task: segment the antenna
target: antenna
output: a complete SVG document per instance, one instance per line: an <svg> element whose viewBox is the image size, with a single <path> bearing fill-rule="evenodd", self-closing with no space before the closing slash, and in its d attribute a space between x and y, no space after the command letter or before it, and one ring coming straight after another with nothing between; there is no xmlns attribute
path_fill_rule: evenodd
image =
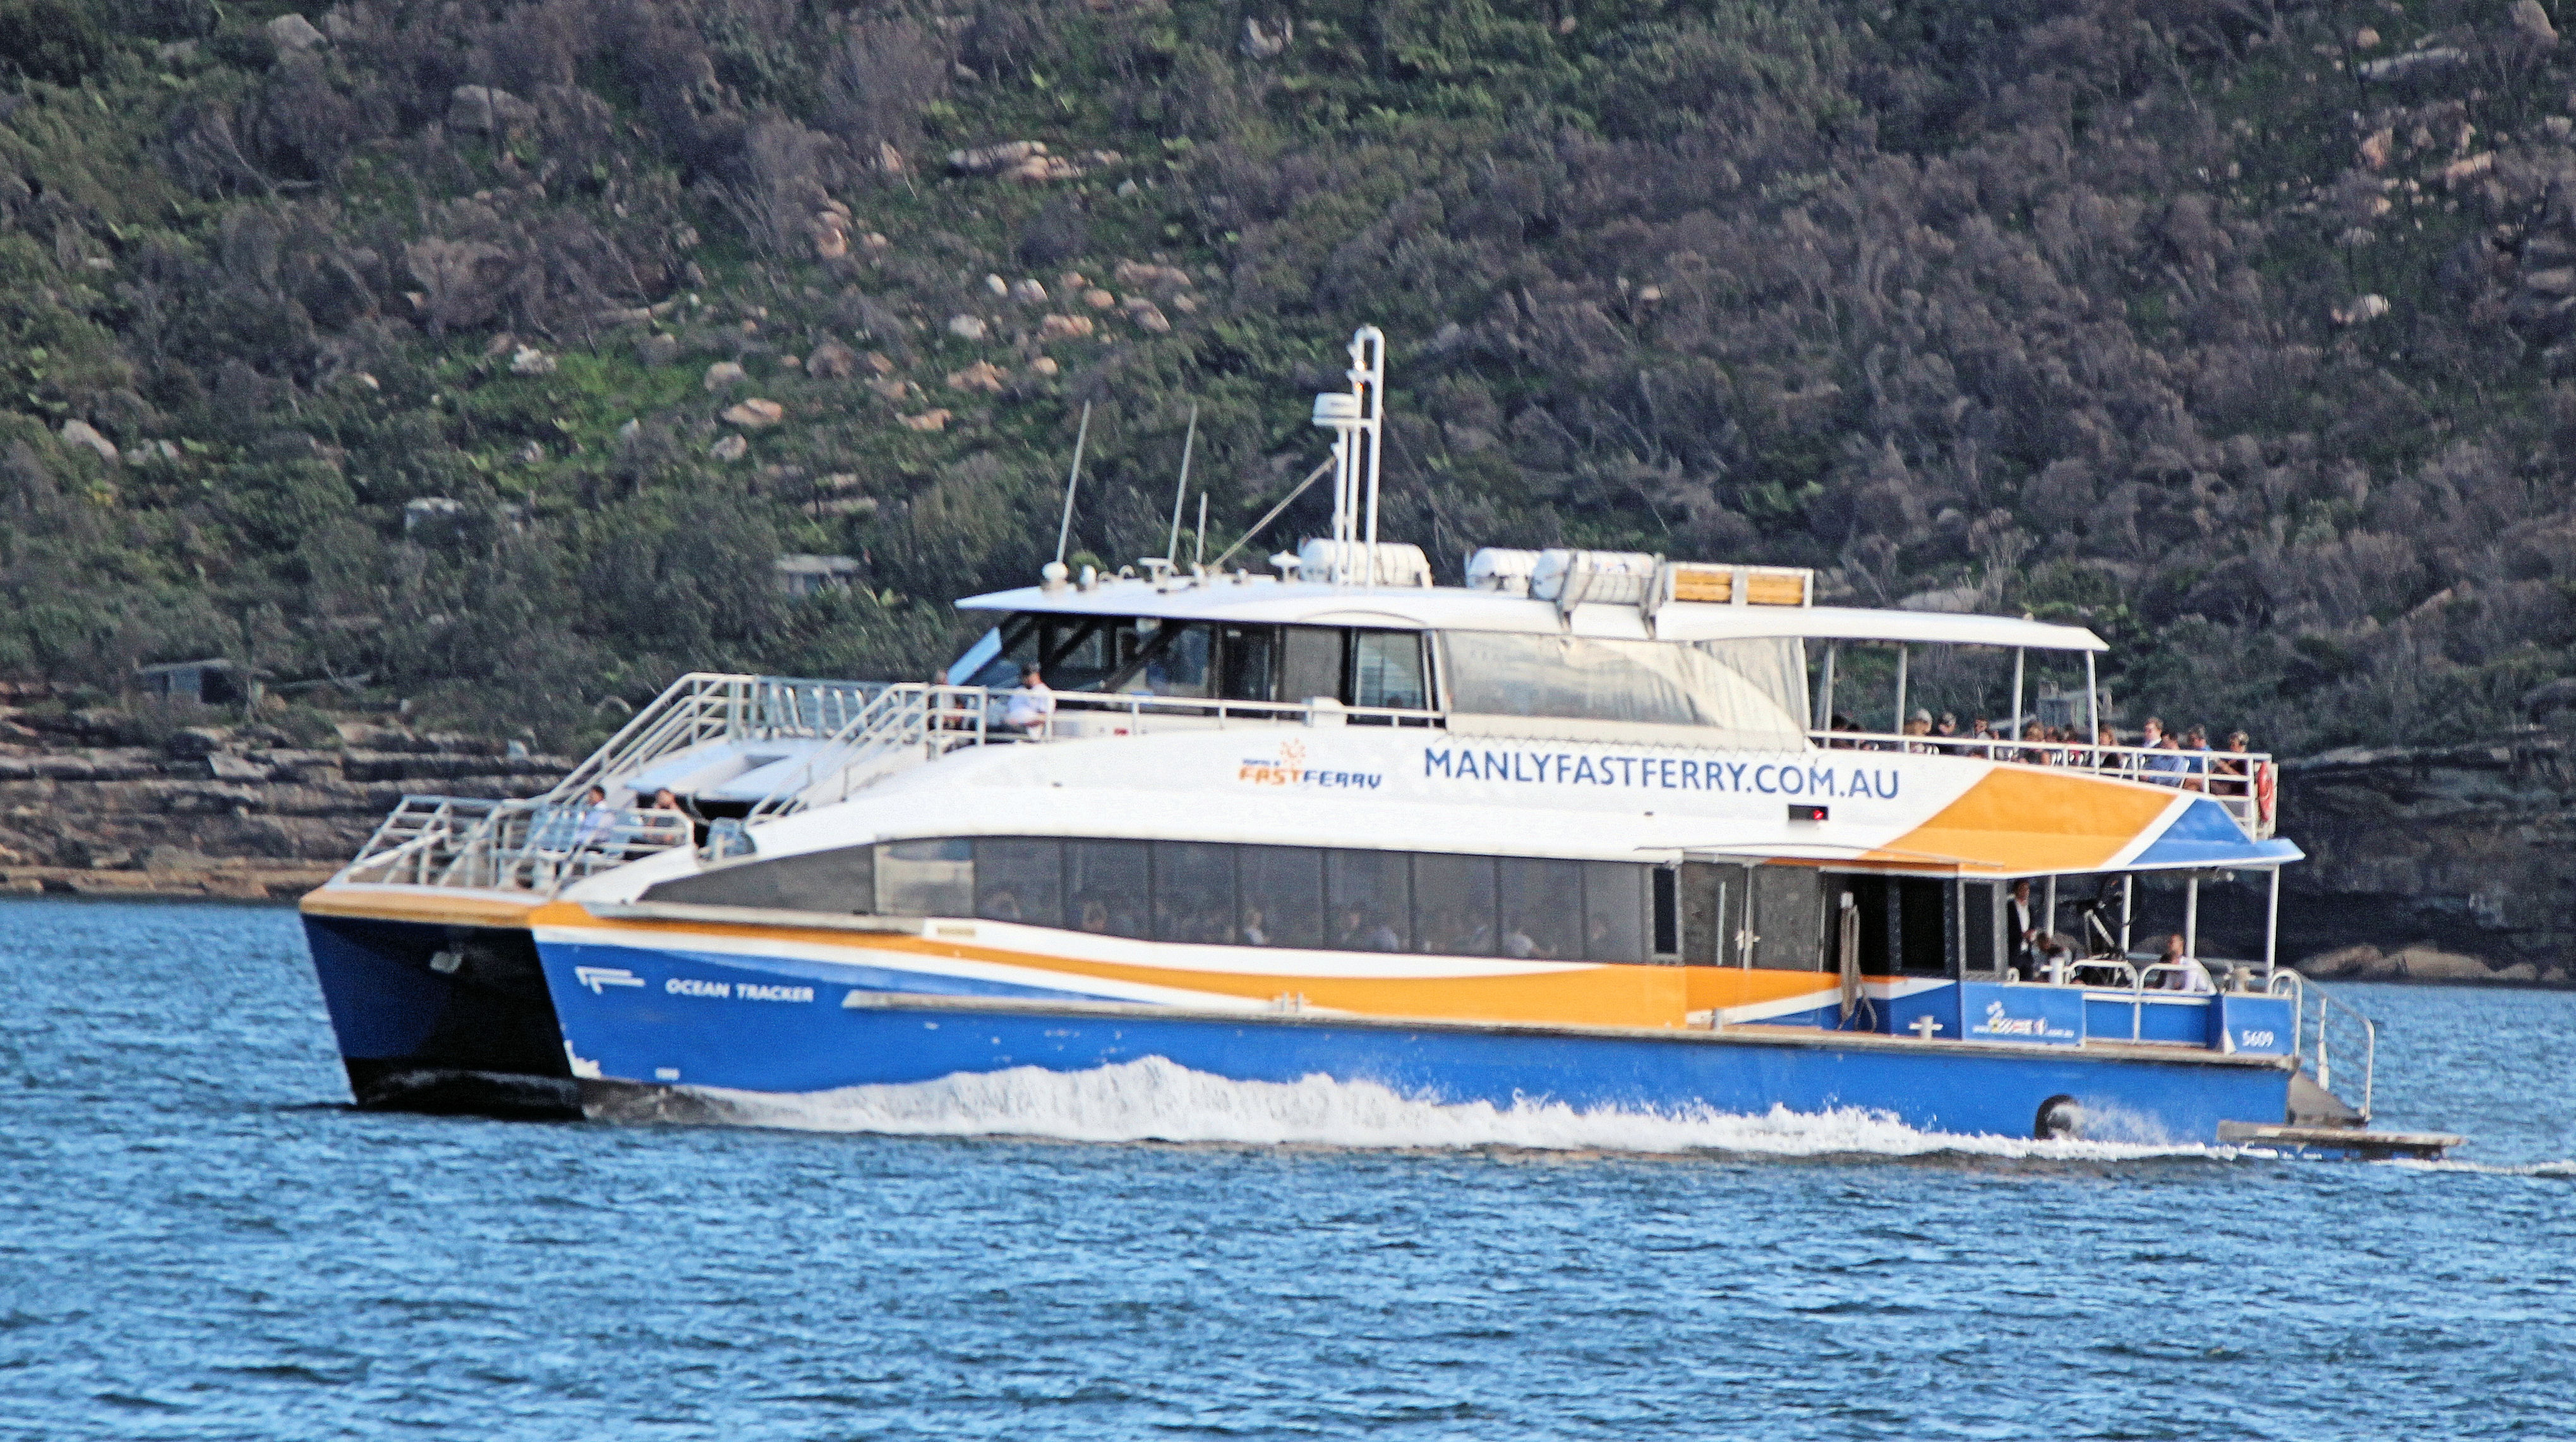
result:
<svg viewBox="0 0 2576 1442"><path fill-rule="evenodd" d="M1177 562L1177 544L1181 529L1183 504L1187 487L1199 408L1194 401L1190 415L1172 514L1170 534L1165 554L1167 559Z"/></svg>
<svg viewBox="0 0 2576 1442"><path fill-rule="evenodd" d="M1069 539L1070 522L1074 507L1091 408L1090 402L1086 401L1082 409L1073 461L1068 479L1055 559L1055 565L1063 565Z"/></svg>
<svg viewBox="0 0 2576 1442"><path fill-rule="evenodd" d="M1312 415L1313 424L1336 432L1333 459L1336 475L1331 582L1375 584L1383 410L1384 335L1376 326L1365 326L1355 331L1348 347L1350 392L1317 394ZM1355 567L1351 553L1364 544L1365 565Z"/></svg>
<svg viewBox="0 0 2576 1442"><path fill-rule="evenodd" d="M1206 534L1208 494L1203 490L1199 499L1197 533L1194 549L1194 566L1203 562Z"/></svg>

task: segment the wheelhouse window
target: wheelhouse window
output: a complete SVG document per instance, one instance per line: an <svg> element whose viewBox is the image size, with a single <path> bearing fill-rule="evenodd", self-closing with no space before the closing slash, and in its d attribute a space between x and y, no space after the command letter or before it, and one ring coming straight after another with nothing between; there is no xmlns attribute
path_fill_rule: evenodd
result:
<svg viewBox="0 0 2576 1442"><path fill-rule="evenodd" d="M1421 636L1413 632L1358 631L1351 633L1351 705L1396 709L1425 709L1427 702Z"/></svg>
<svg viewBox="0 0 2576 1442"><path fill-rule="evenodd" d="M1422 632L1318 626L1223 625L1149 617L1096 617L1020 614L986 636L950 669L957 682L1001 689L1015 686L1026 666L1037 665L1050 688L1063 693L1104 693L1298 704L1324 698L1363 708L1427 710L1431 701L1430 671Z"/></svg>

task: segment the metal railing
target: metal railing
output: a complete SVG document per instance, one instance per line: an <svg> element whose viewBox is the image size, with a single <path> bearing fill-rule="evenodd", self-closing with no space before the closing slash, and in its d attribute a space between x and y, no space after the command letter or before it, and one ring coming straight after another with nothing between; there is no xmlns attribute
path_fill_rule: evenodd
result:
<svg viewBox="0 0 2576 1442"><path fill-rule="evenodd" d="M336 880L351 884L389 884L510 890L550 895L572 880L653 854L694 844L693 822L684 812L530 801L493 801L406 795Z"/></svg>
<svg viewBox="0 0 2576 1442"><path fill-rule="evenodd" d="M664 850L695 843L693 818L682 812L591 804L588 790L616 788L663 760L718 741L795 739L819 742L736 822L717 822L737 839L743 825L838 801L900 766L962 748L1233 725L1443 725L1442 714L1422 710L1069 692L1043 692L1049 706L1027 727L1006 724L1017 691L926 683L839 682L694 672L676 682L543 796L528 801L406 795L336 879L346 883L486 888L552 894L573 880Z"/></svg>
<svg viewBox="0 0 2576 1442"><path fill-rule="evenodd" d="M459 856L481 835L488 831L494 813L513 803L495 800L406 795L380 824L336 879L348 883L430 885L455 884L446 880Z"/></svg>
<svg viewBox="0 0 2576 1442"><path fill-rule="evenodd" d="M1819 747L1967 757L2007 763L2076 770L2203 793L2217 800L2255 840L2272 836L2276 825L2279 767L2270 753L2169 750L2132 746L1848 731L1812 730L1807 737Z"/></svg>
<svg viewBox="0 0 2576 1442"><path fill-rule="evenodd" d="M2372 1115L2375 1083L2376 1023L2305 979L2300 973L2285 968L2276 973L2271 991L2294 999L2294 1054L2318 1085L2354 1107L2365 1125ZM2335 1071L2340 1064L2348 1080L2357 1057L2360 1070L2359 1101L2335 1088Z"/></svg>
<svg viewBox="0 0 2576 1442"><path fill-rule="evenodd" d="M547 801L562 801L581 797L589 787L636 773L660 759L720 739L826 738L840 733L888 687L886 683L815 680L718 673L691 673L678 680L547 793Z"/></svg>
<svg viewBox="0 0 2576 1442"><path fill-rule="evenodd" d="M1434 727L1444 724L1442 713L1421 710L1276 703L1208 698L1019 690L921 683L889 684L820 747L796 764L751 811L747 820L755 822L846 799L917 749L924 759L972 745L1041 743L1104 734L1143 734L1159 728L1200 729L1238 724L1273 726L1350 724ZM1015 701L1041 698L1045 705L1028 725L1014 727L1007 722Z"/></svg>

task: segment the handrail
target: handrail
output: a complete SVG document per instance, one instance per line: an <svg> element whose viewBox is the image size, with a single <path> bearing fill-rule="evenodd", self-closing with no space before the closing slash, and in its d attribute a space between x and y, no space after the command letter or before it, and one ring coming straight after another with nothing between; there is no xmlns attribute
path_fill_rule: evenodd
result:
<svg viewBox="0 0 2576 1442"><path fill-rule="evenodd" d="M589 786L639 771L654 761L711 740L729 736L820 738L834 735L886 688L886 683L820 680L727 673L692 673L682 676L545 794L544 801L563 802L582 796Z"/></svg>
<svg viewBox="0 0 2576 1442"><path fill-rule="evenodd" d="M1149 717L1313 725L1328 717L1339 723L1438 726L1444 713L1411 709L1266 702L1134 693L1042 692L937 683L893 683L792 769L752 809L745 822L756 822L848 798L852 779L870 760L888 757L918 743L934 755L968 746L1049 742L1075 738L1080 717L1123 716L1141 727ZM1042 694L1051 705L1032 729L1010 729L1003 721L1014 699Z"/></svg>
<svg viewBox="0 0 2576 1442"><path fill-rule="evenodd" d="M2277 822L2278 763L2271 753L2172 750L2134 746L1867 732L1840 730L1810 730L1807 738L1824 749L1853 749L1967 757L2003 763L2089 771L2122 779L2198 792L2218 801L2254 840L2272 836ZM2242 765L2243 772L2219 771L2220 764Z"/></svg>

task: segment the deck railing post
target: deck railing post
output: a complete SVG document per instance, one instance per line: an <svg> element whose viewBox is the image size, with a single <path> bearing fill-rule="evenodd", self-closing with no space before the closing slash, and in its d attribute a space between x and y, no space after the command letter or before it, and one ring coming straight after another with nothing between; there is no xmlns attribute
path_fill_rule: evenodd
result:
<svg viewBox="0 0 2576 1442"><path fill-rule="evenodd" d="M2025 659L2025 648L2016 647L2014 653L2012 714L2008 739L2017 745L2023 730L2023 714Z"/></svg>
<svg viewBox="0 0 2576 1442"><path fill-rule="evenodd" d="M2185 956L2196 960L2198 956L2197 941L2197 921L2198 917L2200 877L2197 872L2188 877L2186 885Z"/></svg>
<svg viewBox="0 0 2576 1442"><path fill-rule="evenodd" d="M2125 873L2122 877L2122 888L2119 945L2124 957L2132 950L2132 926L2134 914L2135 873Z"/></svg>
<svg viewBox="0 0 2576 1442"><path fill-rule="evenodd" d="M1829 640L1822 668L1822 678L1814 729L1830 732L1833 713L1832 709L1839 644L1839 640Z"/></svg>
<svg viewBox="0 0 2576 1442"><path fill-rule="evenodd" d="M2099 747L2101 726L2095 654L2087 650L2085 655L2087 702L2087 727L2084 739L2088 748ZM2102 756L2097 750L2090 753L2096 757L2096 770L2101 765Z"/></svg>
<svg viewBox="0 0 2576 1442"><path fill-rule="evenodd" d="M2268 891L2264 956L2264 975L2267 988L2277 969L2277 944L2281 882L2281 868L2271 867Z"/></svg>

